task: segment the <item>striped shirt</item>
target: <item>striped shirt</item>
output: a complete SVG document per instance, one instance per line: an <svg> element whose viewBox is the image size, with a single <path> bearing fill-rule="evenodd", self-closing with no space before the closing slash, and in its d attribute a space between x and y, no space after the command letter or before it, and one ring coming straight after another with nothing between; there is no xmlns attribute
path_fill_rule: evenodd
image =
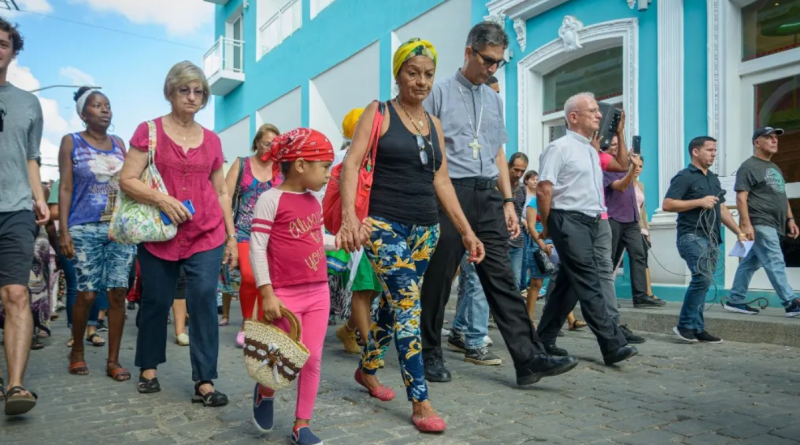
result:
<svg viewBox="0 0 800 445"><path fill-rule="evenodd" d="M311 192L298 193L288 192L273 188L261 194L257 202L251 228L250 251L250 259L257 287L271 284L275 288L318 282L327 282L326 250L336 250L335 237L324 233L322 209L318 201Z"/></svg>

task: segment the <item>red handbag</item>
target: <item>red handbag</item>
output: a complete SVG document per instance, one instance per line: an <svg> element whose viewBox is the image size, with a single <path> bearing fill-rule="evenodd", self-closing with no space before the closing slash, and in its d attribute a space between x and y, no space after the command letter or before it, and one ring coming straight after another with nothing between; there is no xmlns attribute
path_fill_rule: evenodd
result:
<svg viewBox="0 0 800 445"><path fill-rule="evenodd" d="M379 102L375 115L371 132L368 148L360 166L355 201L355 212L360 222L368 216L370 195L373 181L375 159L385 113L386 103ZM342 224L342 205L340 191L341 172L343 167L343 162L332 169L331 175L322 204L325 229L332 234L338 234Z"/></svg>

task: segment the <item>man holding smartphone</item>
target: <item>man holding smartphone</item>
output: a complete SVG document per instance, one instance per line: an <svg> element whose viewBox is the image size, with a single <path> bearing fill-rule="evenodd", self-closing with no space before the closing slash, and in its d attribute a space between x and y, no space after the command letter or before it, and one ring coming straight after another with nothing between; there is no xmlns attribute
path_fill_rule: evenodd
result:
<svg viewBox="0 0 800 445"><path fill-rule="evenodd" d="M614 268L619 267L623 252L627 251L630 263L632 295L634 308L659 307L663 304L647 295L647 282L646 273L647 265L642 236L639 224L640 213L637 203L634 181L637 168L641 165L640 152L640 140L638 136L634 136L633 152L629 160L629 167L626 173L603 171L603 182L609 221L612 233L612 260ZM616 156L619 143L618 135L612 138L609 148L605 151L612 156Z"/></svg>

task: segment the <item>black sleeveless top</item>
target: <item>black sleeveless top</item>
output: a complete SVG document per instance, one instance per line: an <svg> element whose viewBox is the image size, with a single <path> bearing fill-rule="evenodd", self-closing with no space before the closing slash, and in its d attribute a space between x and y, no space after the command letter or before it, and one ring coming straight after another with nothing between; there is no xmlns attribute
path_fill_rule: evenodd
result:
<svg viewBox="0 0 800 445"><path fill-rule="evenodd" d="M442 154L437 132L430 117L426 115L431 132L425 139L425 150L428 160L428 165L423 166L416 136L406 128L393 104L388 103L389 129L379 140L375 163L373 182L370 199L369 215L404 224L430 226L438 224L438 206L433 184L434 174L433 166L435 157L435 171L440 168L442 161ZM436 154L432 155L435 148Z"/></svg>

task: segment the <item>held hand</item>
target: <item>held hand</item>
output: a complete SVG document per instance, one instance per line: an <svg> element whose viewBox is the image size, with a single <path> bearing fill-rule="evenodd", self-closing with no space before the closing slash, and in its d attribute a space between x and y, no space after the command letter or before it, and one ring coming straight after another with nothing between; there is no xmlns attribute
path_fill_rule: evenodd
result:
<svg viewBox="0 0 800 445"><path fill-rule="evenodd" d="M599 131L594 133L591 139L590 144L597 152L601 151L600 144L601 137Z"/></svg>
<svg viewBox="0 0 800 445"><path fill-rule="evenodd" d="M235 269L238 265L238 245L235 238L227 238L224 250L222 264L226 264L229 265L229 269Z"/></svg>
<svg viewBox="0 0 800 445"><path fill-rule="evenodd" d="M484 260L485 254L484 244L480 241L474 233L470 231L462 236L462 242L465 247L470 255L468 261L474 264L477 264Z"/></svg>
<svg viewBox="0 0 800 445"><path fill-rule="evenodd" d="M504 206L504 212L506 220L508 230L510 234L510 238L513 239L517 238L520 234L520 230L518 218L515 211L513 203L507 203Z"/></svg>
<svg viewBox="0 0 800 445"><path fill-rule="evenodd" d="M343 217L342 225L337 236L339 243L339 247L349 253L356 251L361 245L360 241L361 235L361 224L357 219L353 213L351 215Z"/></svg>
<svg viewBox="0 0 800 445"><path fill-rule="evenodd" d="M740 228L742 232L746 237L749 240L754 240L754 229L752 225L748 222L743 222L740 224Z"/></svg>
<svg viewBox="0 0 800 445"><path fill-rule="evenodd" d="M49 221L50 217L49 207L45 201L38 201L34 203L34 207L33 209L36 215L36 224L42 226L46 224Z"/></svg>
<svg viewBox="0 0 800 445"><path fill-rule="evenodd" d="M59 237L59 246L61 254L66 258L70 259L74 258L75 253L73 240L67 228L63 228L65 229L60 230Z"/></svg>
<svg viewBox="0 0 800 445"><path fill-rule="evenodd" d="M370 241L373 229L372 225L368 218L366 218L362 221L361 232L361 245L365 245Z"/></svg>
<svg viewBox="0 0 800 445"><path fill-rule="evenodd" d="M737 240L742 244L745 242L750 240L747 234L743 233L739 233L737 236Z"/></svg>
<svg viewBox="0 0 800 445"><path fill-rule="evenodd" d="M794 239L797 239L800 234L800 230L797 225L794 219L790 219L787 224L787 232L788 236Z"/></svg>
<svg viewBox="0 0 800 445"><path fill-rule="evenodd" d="M158 205L159 209L165 213L174 224L181 224L186 221L192 219L192 216L188 209L179 201L168 195L163 195L161 200Z"/></svg>
<svg viewBox="0 0 800 445"><path fill-rule="evenodd" d="M718 204L719 200L719 198L715 196L710 196L710 195L700 199L700 207L704 208L705 209L712 209Z"/></svg>
<svg viewBox="0 0 800 445"><path fill-rule="evenodd" d="M617 135L622 135L624 132L625 123L626 117L625 112L623 109L621 112L619 123L617 130Z"/></svg>
<svg viewBox="0 0 800 445"><path fill-rule="evenodd" d="M631 153L629 157L629 169L633 171L634 171L643 164L640 156L635 154Z"/></svg>
<svg viewBox="0 0 800 445"><path fill-rule="evenodd" d="M284 305L277 297L274 292L270 292L269 295L262 295L262 309L265 322L272 322L275 320L282 318L281 309Z"/></svg>
<svg viewBox="0 0 800 445"><path fill-rule="evenodd" d="M551 244L546 244L545 246L540 249L545 252L548 256L552 256L553 249L553 245Z"/></svg>

